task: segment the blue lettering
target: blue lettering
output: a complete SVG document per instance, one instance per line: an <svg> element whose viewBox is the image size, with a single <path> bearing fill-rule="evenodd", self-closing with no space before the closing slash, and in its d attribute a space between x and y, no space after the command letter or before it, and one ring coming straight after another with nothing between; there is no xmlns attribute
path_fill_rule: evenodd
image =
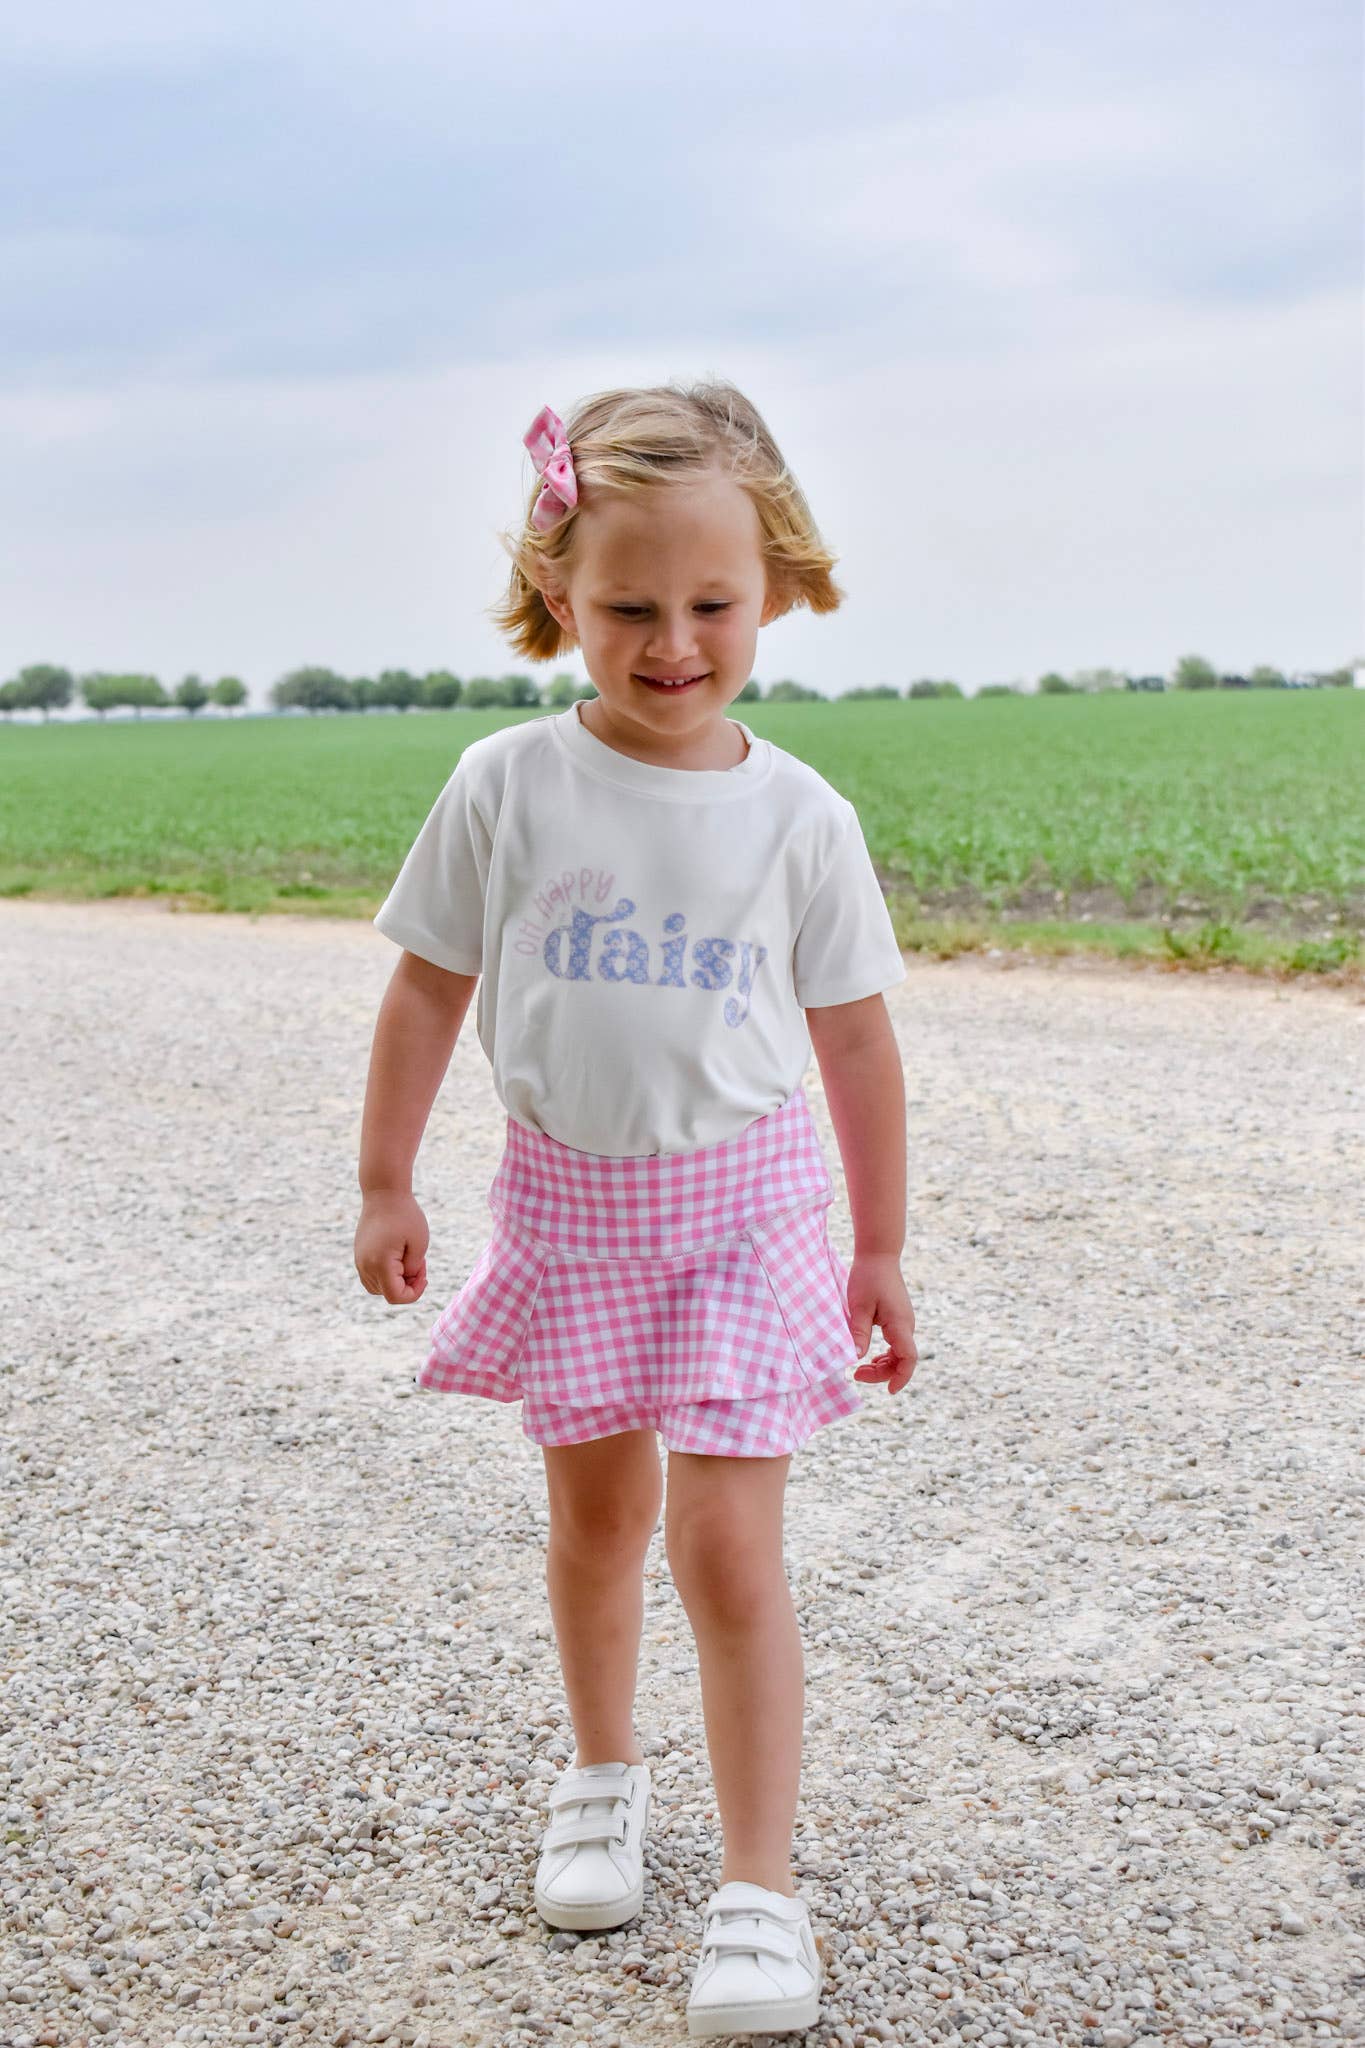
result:
<svg viewBox="0 0 1365 2048"><path fill-rule="evenodd" d="M752 996L759 969L769 956L767 947L753 940L737 941L715 934L690 943L685 912L677 909L662 917L661 970L656 987L717 991L733 987L721 1010L728 1027L739 1028L752 1014ZM582 981L593 979L591 952L596 926L606 926L596 964L597 979L615 985L650 986L653 949L642 932L623 923L636 912L636 903L621 895L610 911L597 916L579 906L569 911L569 921L550 930L539 949L545 967L559 979ZM536 900L538 909L576 889L581 896L594 890L602 901L602 882L615 880L603 871L586 868L568 870ZM523 950L534 950L533 929L523 922ZM692 947L690 976L686 967L689 942Z"/></svg>
<svg viewBox="0 0 1365 2048"><path fill-rule="evenodd" d="M731 978L730 969L722 955L731 955L736 950L734 942L724 937L700 939L694 948L694 969L692 977L694 985L704 989L713 990L727 986Z"/></svg>
<svg viewBox="0 0 1365 2048"><path fill-rule="evenodd" d="M664 920L664 931L668 933L678 933L682 936L667 939L663 944L664 970L659 981L658 986L685 987L683 964L687 942L684 929L686 917L680 911L668 915Z"/></svg>
<svg viewBox="0 0 1365 2048"><path fill-rule="evenodd" d="M637 931L627 929L613 931L607 934L599 957L598 972L600 978L617 983L628 980L640 985L647 984L649 977L649 951L647 943ZM629 956L623 960L623 949Z"/></svg>
<svg viewBox="0 0 1365 2048"><path fill-rule="evenodd" d="M600 923L614 923L634 912L636 906L632 901L622 897L610 913L597 918L580 908L573 909L570 927L558 926L547 935L543 949L543 959L550 971L560 978L583 980L590 979L589 958L593 927ZM570 954L567 972L560 967L560 941L566 929L570 931Z"/></svg>
<svg viewBox="0 0 1365 2048"><path fill-rule="evenodd" d="M767 956L767 948L746 941L741 943L741 964L737 985L738 993L745 997L750 993L757 970ZM728 998L723 1010L724 1019L729 1026L736 1027L747 1019L751 1005L747 1002L741 1006L733 996ZM751 950L753 954L753 974L750 971Z"/></svg>

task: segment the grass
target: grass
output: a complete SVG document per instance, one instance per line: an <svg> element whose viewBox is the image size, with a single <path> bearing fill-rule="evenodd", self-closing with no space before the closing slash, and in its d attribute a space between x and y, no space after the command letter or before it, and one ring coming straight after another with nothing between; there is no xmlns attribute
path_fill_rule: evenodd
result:
<svg viewBox="0 0 1365 2048"><path fill-rule="evenodd" d="M1041 953L1089 950L1204 968L1228 963L1296 972L1346 973L1360 960L1365 912L1365 698L1349 691L1144 695L733 707L754 730L812 765L855 804L904 946L939 953L1005 945ZM0 895L74 898L156 895L192 909L372 916L462 746L501 725L544 714L488 711L377 716L19 725L0 728Z"/></svg>

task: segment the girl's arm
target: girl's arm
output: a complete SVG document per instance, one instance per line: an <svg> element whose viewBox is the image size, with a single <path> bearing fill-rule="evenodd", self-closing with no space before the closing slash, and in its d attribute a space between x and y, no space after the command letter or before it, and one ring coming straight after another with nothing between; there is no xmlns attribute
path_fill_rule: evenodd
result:
<svg viewBox="0 0 1365 2048"><path fill-rule="evenodd" d="M404 949L392 975L379 1010L372 1047L362 1123L358 1179L363 1194L410 1193L413 1165L436 1094L446 1071L479 977L447 971Z"/></svg>
<svg viewBox="0 0 1365 2048"><path fill-rule="evenodd" d="M808 1009L805 1013L842 1159L854 1228L854 1254L848 1270L848 1312L851 1334L860 1356L869 1347L874 1326L881 1329L887 1349L856 1367L854 1378L865 1383L886 1383L888 1394L899 1394L908 1383L918 1361L914 1312L899 1265L906 1231L906 1104L900 1051L882 993L851 1003Z"/></svg>
<svg viewBox="0 0 1365 2048"><path fill-rule="evenodd" d="M898 1257L904 1245L906 1222L906 1104L900 1051L882 993L855 1002L807 1010L805 1014L843 1164L853 1223L856 1254L888 1254Z"/></svg>

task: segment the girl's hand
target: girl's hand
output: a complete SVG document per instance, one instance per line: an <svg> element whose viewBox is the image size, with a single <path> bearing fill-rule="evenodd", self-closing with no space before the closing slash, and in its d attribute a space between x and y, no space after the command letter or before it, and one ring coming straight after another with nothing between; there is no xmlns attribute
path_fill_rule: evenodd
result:
<svg viewBox="0 0 1365 2048"><path fill-rule="evenodd" d="M853 1378L866 1383L887 1382L889 1395L899 1393L911 1379L919 1356L914 1339L915 1315L895 1254L859 1254L855 1253L849 1268L848 1297L850 1329L860 1355L869 1345L874 1324L880 1328L889 1348L856 1367Z"/></svg>
<svg viewBox="0 0 1365 2048"><path fill-rule="evenodd" d="M367 1292L381 1294L392 1304L410 1303L421 1297L427 1285L426 1258L430 1232L423 1212L410 1192L385 1191L366 1193L355 1237L354 1255L356 1268Z"/></svg>

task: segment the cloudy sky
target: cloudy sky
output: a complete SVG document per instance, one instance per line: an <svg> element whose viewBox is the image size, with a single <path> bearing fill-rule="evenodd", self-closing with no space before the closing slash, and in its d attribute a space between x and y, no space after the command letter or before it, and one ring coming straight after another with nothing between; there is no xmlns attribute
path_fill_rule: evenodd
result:
<svg viewBox="0 0 1365 2048"><path fill-rule="evenodd" d="M519 438L535 412L607 386L718 374L742 384L764 412L838 557L849 602L828 619L798 612L761 633L755 672L836 693L850 685L952 675L968 687L1098 664L1159 673L1193 650L1225 668L1335 666L1362 657L1362 31L1358 0L1161 0L1122 10L1079 0L748 1L659 9L609 0L478 9L426 0L48 0L7 37L0 91L0 676L31 662L244 677L256 700L290 666L450 668L463 675L523 668L485 618L505 575L496 531L518 516L532 472Z"/></svg>

